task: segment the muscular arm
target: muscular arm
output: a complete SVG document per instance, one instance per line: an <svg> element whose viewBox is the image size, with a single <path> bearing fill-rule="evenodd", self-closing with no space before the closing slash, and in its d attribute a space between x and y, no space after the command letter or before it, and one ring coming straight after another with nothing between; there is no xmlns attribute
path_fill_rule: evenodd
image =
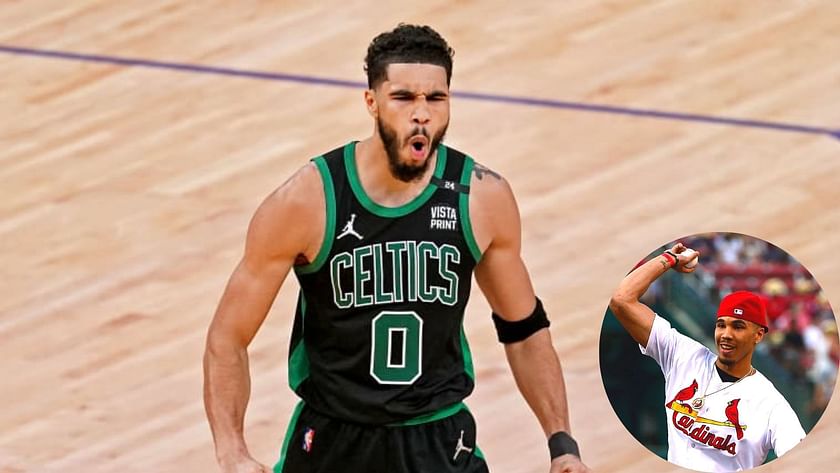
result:
<svg viewBox="0 0 840 473"><path fill-rule="evenodd" d="M204 359L204 403L216 447L216 456L223 471L235 471L244 462L252 462L244 439L243 428L244 416L250 393L250 379L247 348L264 320L289 270L300 255L313 259L322 238L324 223L324 198L317 169L310 164L303 168L260 205L249 226L244 255L229 280L208 331Z"/></svg>
<svg viewBox="0 0 840 473"><path fill-rule="evenodd" d="M494 312L505 320L514 321L523 319L532 313L535 307L535 295L529 275L520 254L521 246L520 219L516 202L508 184L496 175L485 173L483 179L473 179L471 200L478 204L478 212L470 212L481 217L475 225L480 244L483 235L489 242L475 271L477 282ZM568 412L561 366L553 347L548 329L542 329L523 341L505 345L506 355L519 390L535 414L547 436L557 431L569 431ZM492 209L492 214L481 212L485 208Z"/></svg>
<svg viewBox="0 0 840 473"><path fill-rule="evenodd" d="M609 307L630 335L639 345L646 347L649 339L655 317L654 311L640 301L641 296L646 292L650 285L670 268L667 257L658 256L641 265L624 278L610 300ZM683 272L690 272L694 270L681 266L691 258L684 257L683 252L687 249L679 243L670 249L678 258L677 268Z"/></svg>
<svg viewBox="0 0 840 473"><path fill-rule="evenodd" d="M535 307L535 294L527 271L520 254L521 244L520 219L516 202L508 184L496 174L485 171L473 177L471 187L470 210L479 246L485 248L481 260L475 270L476 280L494 312L504 319L510 321L522 320L531 314ZM537 418L547 438L558 431L570 431L569 419L564 380L559 359L553 347L549 330L544 328L522 341L505 345L506 355L518 388ZM574 457L565 454L552 463L553 471L584 471L570 468L586 468Z"/></svg>

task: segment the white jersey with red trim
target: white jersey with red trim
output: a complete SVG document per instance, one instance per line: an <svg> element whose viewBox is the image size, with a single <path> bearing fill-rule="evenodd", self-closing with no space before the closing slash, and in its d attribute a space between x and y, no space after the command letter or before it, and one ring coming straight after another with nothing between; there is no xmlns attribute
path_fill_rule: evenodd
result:
<svg viewBox="0 0 840 473"><path fill-rule="evenodd" d="M642 352L657 361L665 377L665 411L668 427L668 461L684 467L709 472L724 472L745 470L761 465L772 448L780 458L806 435L793 409L768 379L758 372L734 382L723 382L715 367L716 355L703 345L673 329L668 321L656 315L647 347L640 347Z"/></svg>

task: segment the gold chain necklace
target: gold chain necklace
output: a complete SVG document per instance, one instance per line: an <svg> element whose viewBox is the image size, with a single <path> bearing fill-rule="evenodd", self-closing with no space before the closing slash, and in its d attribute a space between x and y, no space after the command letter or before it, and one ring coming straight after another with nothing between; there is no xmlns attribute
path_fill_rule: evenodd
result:
<svg viewBox="0 0 840 473"><path fill-rule="evenodd" d="M725 390L737 384L746 378L754 374L756 371L754 367L751 367L750 371L748 374L727 386L726 386L711 393L707 394L706 393L711 382L708 383L704 392L703 396L697 398L692 401L692 407L695 409L700 409L703 407L705 398Z"/></svg>

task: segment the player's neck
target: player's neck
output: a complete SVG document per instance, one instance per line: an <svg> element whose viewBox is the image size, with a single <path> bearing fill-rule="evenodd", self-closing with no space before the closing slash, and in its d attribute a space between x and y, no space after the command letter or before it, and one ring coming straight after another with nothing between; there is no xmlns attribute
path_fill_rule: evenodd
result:
<svg viewBox="0 0 840 473"><path fill-rule="evenodd" d="M733 364L725 364L718 358L715 363L718 368L726 373L739 379L748 375L752 372L751 359L751 355Z"/></svg>
<svg viewBox="0 0 840 473"><path fill-rule="evenodd" d="M398 179L390 171L387 153L381 138L375 135L356 144L355 152L357 172L361 185L368 197L378 204L389 207L396 207L409 202L422 192L428 185L436 163L436 152L428 158L430 161L425 174L419 180L408 182Z"/></svg>

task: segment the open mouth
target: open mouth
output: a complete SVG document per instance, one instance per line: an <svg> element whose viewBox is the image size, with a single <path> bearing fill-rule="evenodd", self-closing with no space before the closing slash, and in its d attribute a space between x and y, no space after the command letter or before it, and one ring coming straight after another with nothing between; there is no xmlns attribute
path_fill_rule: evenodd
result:
<svg viewBox="0 0 840 473"><path fill-rule="evenodd" d="M408 141L412 157L416 159L423 159L427 157L428 153L429 141L425 136L421 135L416 135L411 137Z"/></svg>
<svg viewBox="0 0 840 473"><path fill-rule="evenodd" d="M731 344L725 343L720 343L719 345L720 353L723 354L728 355L734 352L735 348L735 346Z"/></svg>

